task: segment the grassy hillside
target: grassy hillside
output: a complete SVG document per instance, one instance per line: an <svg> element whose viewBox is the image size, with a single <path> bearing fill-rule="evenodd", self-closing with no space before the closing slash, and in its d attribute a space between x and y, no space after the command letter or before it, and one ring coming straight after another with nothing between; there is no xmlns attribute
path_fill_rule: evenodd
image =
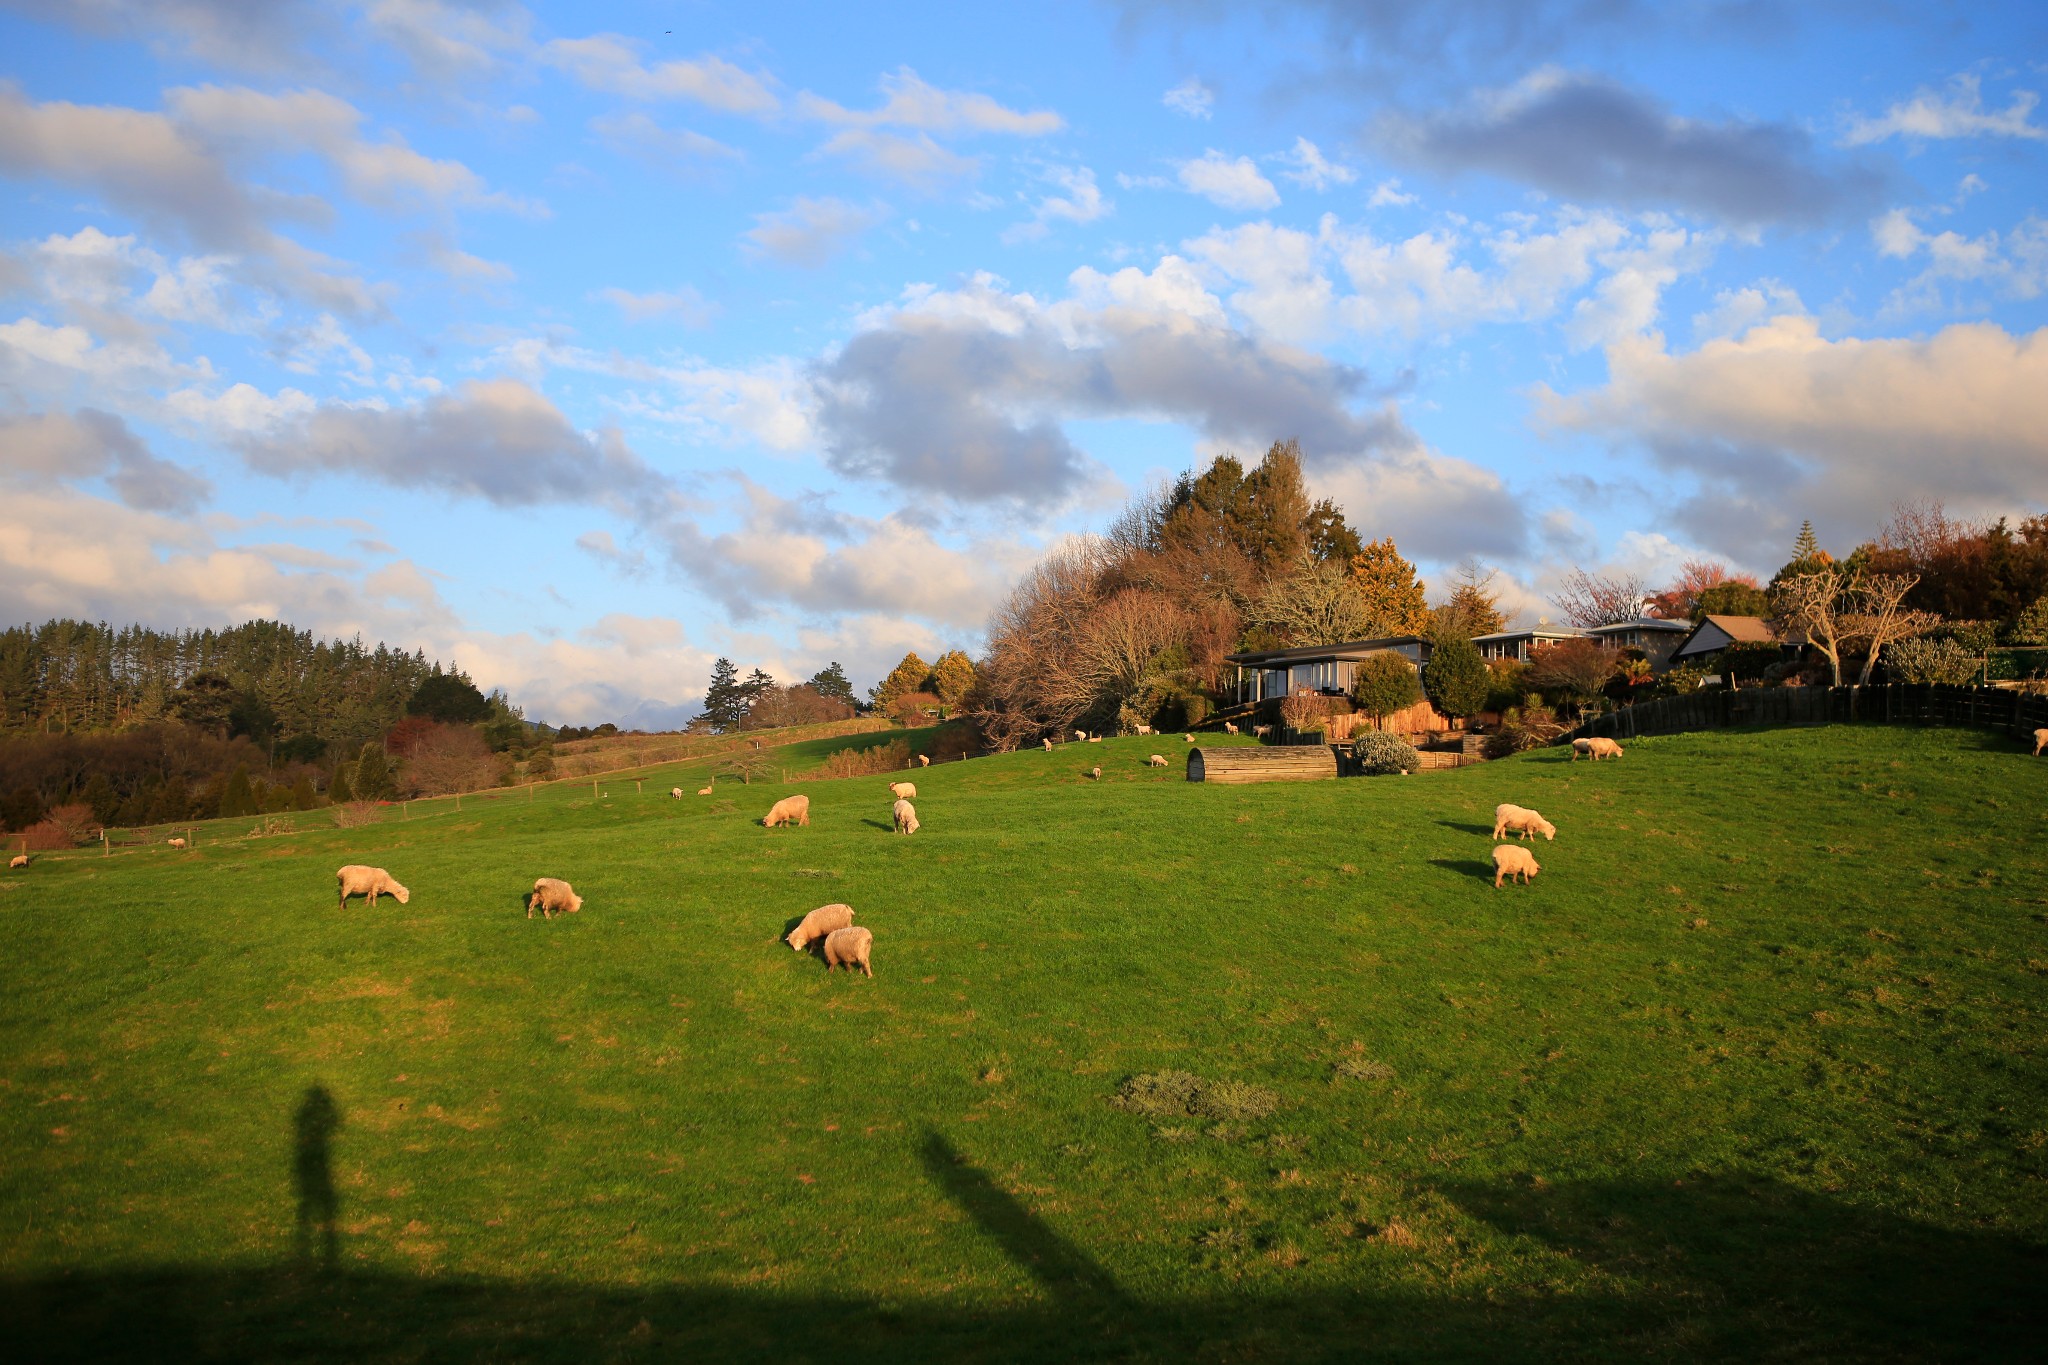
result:
<svg viewBox="0 0 2048 1365"><path fill-rule="evenodd" d="M2038 1343L2048 1227L2048 765L1975 733L1827 729L1644 740L1619 762L1571 765L1557 751L1420 777L1233 788L1182 782L1178 740L1113 741L920 770L920 835L891 836L884 777L809 783L811 828L763 831L773 782L669 801L699 768L485 804L402 823L41 863L0 881L0 1315L47 1356L635 1359L698 1351L736 1359L1591 1357L1992 1358ZM841 899L875 932L874 981L834 974L776 941L804 910ZM1491 887L1490 811L1502 799L1540 808L1560 829L1531 888ZM1166 1070L1238 1085L1211 1114L1144 1115L1110 1103L1128 1077ZM411 887L411 904L334 907L335 866L381 863ZM528 922L520 898L540 874L568 877L587 900L582 915Z"/></svg>

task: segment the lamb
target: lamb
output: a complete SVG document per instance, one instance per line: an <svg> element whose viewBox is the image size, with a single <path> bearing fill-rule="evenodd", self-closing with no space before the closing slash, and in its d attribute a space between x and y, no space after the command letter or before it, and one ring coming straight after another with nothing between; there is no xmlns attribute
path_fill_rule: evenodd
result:
<svg viewBox="0 0 2048 1365"><path fill-rule="evenodd" d="M1495 840L1501 839L1504 832L1516 834L1527 840L1532 834L1540 834L1548 841L1554 841L1556 827L1534 810L1507 803L1496 806L1496 820L1492 835Z"/></svg>
<svg viewBox="0 0 2048 1365"><path fill-rule="evenodd" d="M708 784L698 790L697 794L701 796L711 795L713 792L713 784Z"/></svg>
<svg viewBox="0 0 2048 1365"><path fill-rule="evenodd" d="M914 783L906 782L893 782L888 785L892 796L899 799L914 800L918 795L917 789Z"/></svg>
<svg viewBox="0 0 2048 1365"><path fill-rule="evenodd" d="M1102 736L1091 736L1087 742L1094 744L1098 744L1102 742Z"/></svg>
<svg viewBox="0 0 2048 1365"><path fill-rule="evenodd" d="M684 792L682 788L678 787L673 787L669 794L671 798L679 800L683 798Z"/></svg>
<svg viewBox="0 0 2048 1365"><path fill-rule="evenodd" d="M1159 754L1153 754L1148 757L1147 766L1154 768L1164 768L1168 766L1168 763L1164 756Z"/></svg>
<svg viewBox="0 0 2048 1365"><path fill-rule="evenodd" d="M14 856L10 861L9 868L14 869L26 868L29 864L30 860L28 854L25 853Z"/></svg>
<svg viewBox="0 0 2048 1365"><path fill-rule="evenodd" d="M923 754L918 754L918 760L920 767L928 767L930 763L930 759L929 755Z"/></svg>
<svg viewBox="0 0 2048 1365"><path fill-rule="evenodd" d="M908 799L898 799L893 803L892 812L895 831L900 834L914 834L920 827L914 807Z"/></svg>
<svg viewBox="0 0 2048 1365"><path fill-rule="evenodd" d="M1183 738L1185 743L1192 744L1195 742L1195 738L1193 734L1189 733L1184 733Z"/></svg>
<svg viewBox="0 0 2048 1365"><path fill-rule="evenodd" d="M869 979L873 977L870 961L873 935L866 927L853 926L836 930L825 937L824 950L828 972L843 964L850 973L856 964Z"/></svg>
<svg viewBox="0 0 2048 1365"><path fill-rule="evenodd" d="M1078 729L1074 733L1074 737L1076 741L1084 742L1088 739L1087 731Z"/></svg>
<svg viewBox="0 0 2048 1365"><path fill-rule="evenodd" d="M1270 735L1272 727L1268 724L1262 724L1253 726L1253 732L1256 737L1266 737Z"/></svg>
<svg viewBox="0 0 2048 1365"><path fill-rule="evenodd" d="M1042 740L1044 750L1049 753L1053 751L1054 746L1052 741L1049 737Z"/></svg>
<svg viewBox="0 0 2048 1365"><path fill-rule="evenodd" d="M835 903L819 907L807 913L799 925L786 936L786 941L795 951L804 952L813 941L822 940L834 932L848 928L852 925L854 913L850 906L842 903Z"/></svg>
<svg viewBox="0 0 2048 1365"><path fill-rule="evenodd" d="M575 894L570 884L557 878L543 877L537 879L527 902L527 919L532 919L535 908L541 909L544 918L549 919L557 912L579 913L583 903L582 898Z"/></svg>
<svg viewBox="0 0 2048 1365"><path fill-rule="evenodd" d="M1229 734L1235 735L1239 733L1239 729L1234 723L1225 721L1223 729Z"/></svg>
<svg viewBox="0 0 2048 1365"><path fill-rule="evenodd" d="M384 868L361 865L347 865L338 869L338 908L345 908L347 899L354 896L365 896L370 907L374 906L379 895L392 895L401 905L409 903L409 889L396 881Z"/></svg>
<svg viewBox="0 0 2048 1365"><path fill-rule="evenodd" d="M799 794L781 799L775 803L763 821L764 828L773 828L792 824L807 827L809 823L809 796Z"/></svg>
<svg viewBox="0 0 2048 1365"><path fill-rule="evenodd" d="M1153 734L1153 728L1147 725L1139 725L1135 727L1135 734L1139 736L1149 736Z"/></svg>
<svg viewBox="0 0 2048 1365"><path fill-rule="evenodd" d="M187 847L187 840L183 837L173 837L167 841L170 848L177 849L183 849Z"/></svg>
<svg viewBox="0 0 2048 1365"><path fill-rule="evenodd" d="M1097 766L1091 769L1091 776L1094 780L1100 782L1102 773L1101 767Z"/></svg>
<svg viewBox="0 0 2048 1365"><path fill-rule="evenodd" d="M1541 870L1534 858L1532 851L1518 844L1501 844L1492 849L1492 856L1496 871L1494 886L1499 889L1504 877L1519 876L1523 884L1528 884L1531 878Z"/></svg>
<svg viewBox="0 0 2048 1365"><path fill-rule="evenodd" d="M1580 738L1572 741L1573 756L1571 761L1575 761L1582 756L1588 757L1596 762L1607 756L1620 757L1624 752L1621 746L1613 740L1604 738Z"/></svg>
<svg viewBox="0 0 2048 1365"><path fill-rule="evenodd" d="M2033 735L2035 743L2033 752L2034 756L2039 756L2043 751L2044 747L2048 747L2048 728L2035 730Z"/></svg>

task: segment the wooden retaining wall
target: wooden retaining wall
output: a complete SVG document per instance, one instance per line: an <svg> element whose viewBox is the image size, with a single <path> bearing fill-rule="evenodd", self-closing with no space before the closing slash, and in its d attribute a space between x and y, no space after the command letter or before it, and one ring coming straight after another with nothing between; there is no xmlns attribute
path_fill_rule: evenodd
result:
<svg viewBox="0 0 2048 1365"><path fill-rule="evenodd" d="M1629 738L1741 726L1780 726L1837 723L1909 724L1967 726L1997 730L2030 745L2033 730L2048 727L2048 697L2031 696L2012 689L1926 684L1875 686L1713 689L1641 703L1588 719L1562 737L1562 742L1581 737Z"/></svg>
<svg viewBox="0 0 2048 1365"><path fill-rule="evenodd" d="M1264 747L1238 746L1191 749L1187 759L1187 780L1191 782L1243 783L1334 779L1338 776L1337 752L1327 744Z"/></svg>

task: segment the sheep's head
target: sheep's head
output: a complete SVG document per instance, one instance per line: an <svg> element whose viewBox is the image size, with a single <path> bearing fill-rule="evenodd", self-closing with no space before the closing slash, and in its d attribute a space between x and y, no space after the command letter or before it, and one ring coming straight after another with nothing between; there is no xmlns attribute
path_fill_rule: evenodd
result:
<svg viewBox="0 0 2048 1365"><path fill-rule="evenodd" d="M1547 841L1554 841L1556 831L1554 825L1547 821L1540 821L1535 828L1539 831Z"/></svg>
<svg viewBox="0 0 2048 1365"><path fill-rule="evenodd" d="M400 904L409 904L409 889L401 885L395 885L391 893Z"/></svg>
<svg viewBox="0 0 2048 1365"><path fill-rule="evenodd" d="M572 913L579 913L583 902L580 896L571 896L567 905L568 911Z"/></svg>

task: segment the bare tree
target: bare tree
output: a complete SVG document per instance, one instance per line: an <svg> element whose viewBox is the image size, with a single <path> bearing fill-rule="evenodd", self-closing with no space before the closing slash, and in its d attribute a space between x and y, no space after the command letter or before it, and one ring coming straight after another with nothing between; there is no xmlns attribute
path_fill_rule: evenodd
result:
<svg viewBox="0 0 2048 1365"><path fill-rule="evenodd" d="M1641 575L1633 573L1594 574L1581 568L1573 568L1551 597L1569 624L1583 629L1629 621L1643 615L1648 594L1646 582Z"/></svg>
<svg viewBox="0 0 2048 1365"><path fill-rule="evenodd" d="M1903 601L1920 579L1917 574L1880 574L1862 577L1853 588L1854 610L1848 617L1848 627L1858 641L1866 646L1865 659L1857 680L1859 685L1866 684L1884 649L1890 644L1922 634L1939 624L1940 618L1933 613L1903 608Z"/></svg>
<svg viewBox="0 0 2048 1365"><path fill-rule="evenodd" d="M1324 645L1365 638L1386 624L1372 616L1354 580L1337 564L1317 561L1304 553L1289 574L1273 582L1259 600L1254 615L1257 622L1274 630L1293 645Z"/></svg>
<svg viewBox="0 0 2048 1365"><path fill-rule="evenodd" d="M1853 638L1848 630L1845 574L1840 568L1831 565L1782 579L1775 593L1775 609L1788 630L1802 632L1808 645L1828 661L1834 686L1842 685L1841 655L1844 644Z"/></svg>

